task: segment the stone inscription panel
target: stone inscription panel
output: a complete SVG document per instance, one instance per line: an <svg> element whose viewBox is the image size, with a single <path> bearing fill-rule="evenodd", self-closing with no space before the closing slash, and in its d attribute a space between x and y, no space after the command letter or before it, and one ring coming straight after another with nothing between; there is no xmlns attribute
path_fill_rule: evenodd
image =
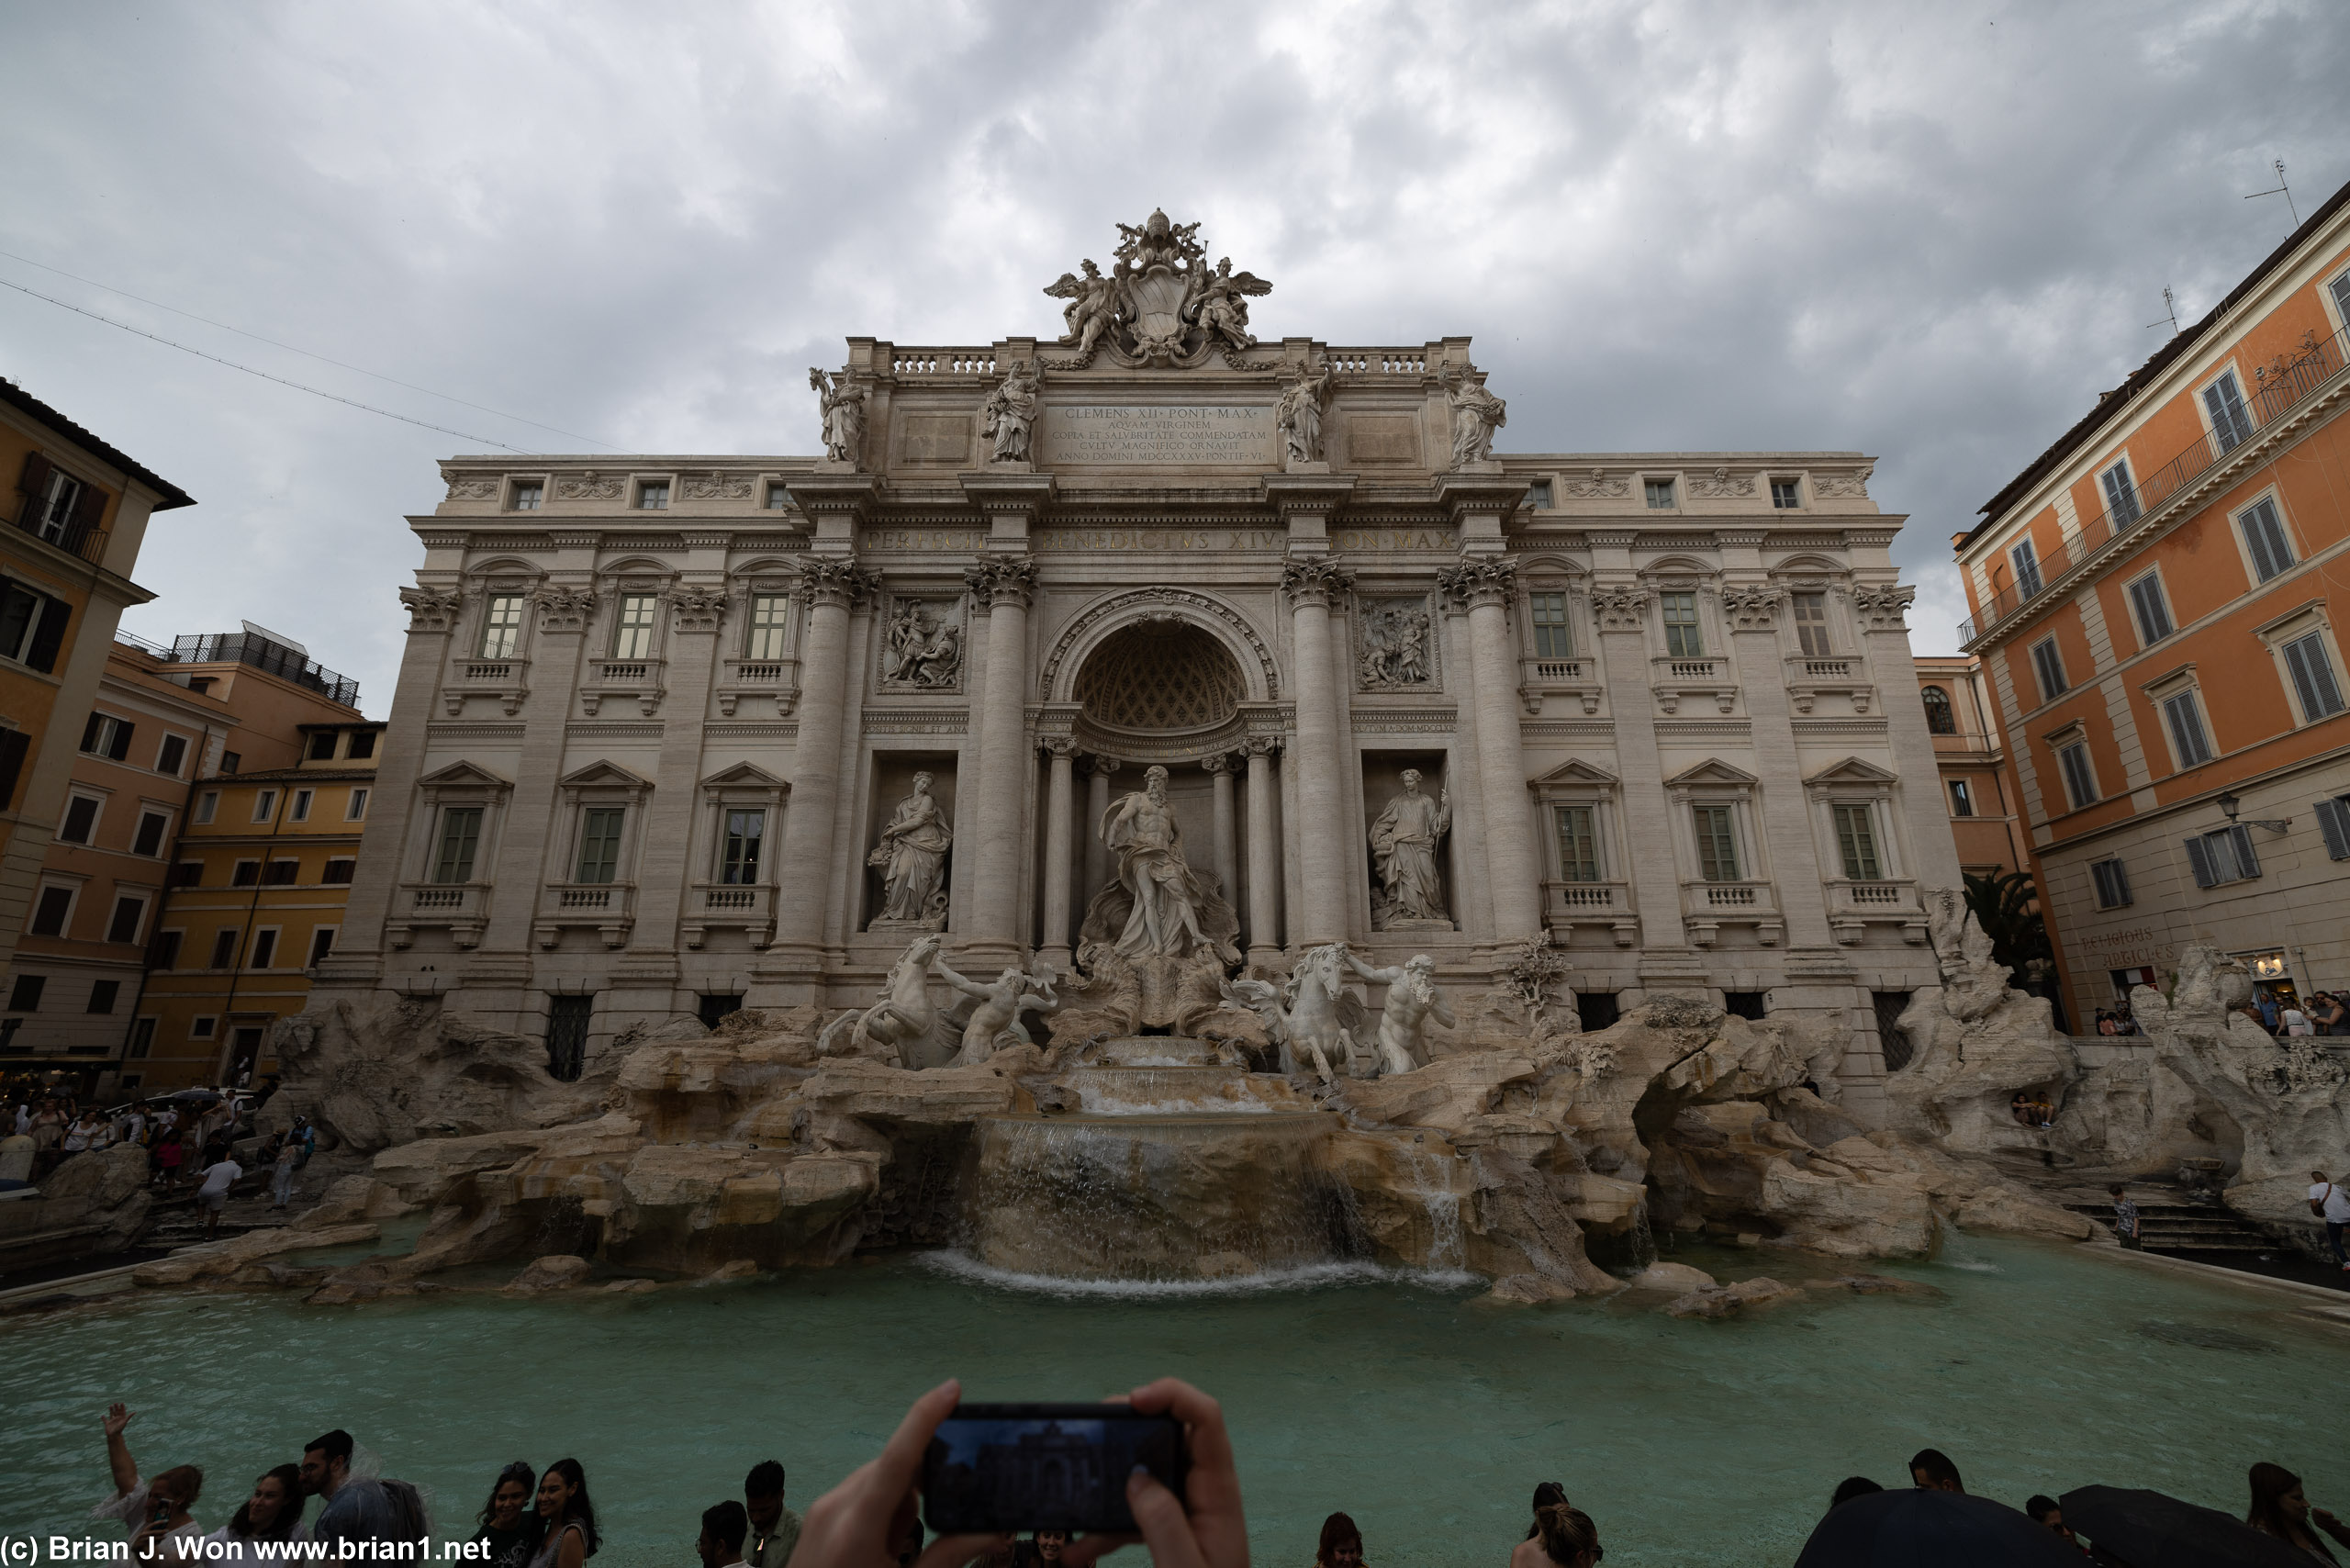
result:
<svg viewBox="0 0 2350 1568"><path fill-rule="evenodd" d="M1287 548L1287 533L1279 528L1046 525L1034 532L1030 544L1036 553L1124 553L1279 554ZM862 530L857 549L870 553L977 555L985 550L989 536L985 530L971 528L881 527ZM1331 548L1343 554L1428 553L1449 555L1457 546L1453 531L1440 527L1334 529L1329 535Z"/></svg>
<svg viewBox="0 0 2350 1568"><path fill-rule="evenodd" d="M1042 461L1048 465L1148 467L1165 465L1270 467L1277 465L1273 409L1265 405L1132 404L1128 405L1051 405L1041 410Z"/></svg>

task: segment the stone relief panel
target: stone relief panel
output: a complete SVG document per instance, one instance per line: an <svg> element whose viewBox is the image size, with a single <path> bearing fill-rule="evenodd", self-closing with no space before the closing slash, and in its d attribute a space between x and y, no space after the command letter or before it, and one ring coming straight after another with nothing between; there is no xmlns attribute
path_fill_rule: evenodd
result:
<svg viewBox="0 0 2350 1568"><path fill-rule="evenodd" d="M891 595L880 653L879 682L886 690L957 692L962 689L967 627L966 599Z"/></svg>
<svg viewBox="0 0 2350 1568"><path fill-rule="evenodd" d="M453 501L474 501L493 500L498 498L500 481L497 476L454 476L448 478L447 499Z"/></svg>
<svg viewBox="0 0 2350 1568"><path fill-rule="evenodd" d="M1814 494L1820 498L1868 499L1866 485L1873 470L1864 469L1841 473L1813 473L1810 477Z"/></svg>
<svg viewBox="0 0 2350 1568"><path fill-rule="evenodd" d="M1436 643L1427 595L1404 598L1360 600L1358 607L1356 648L1358 688L1366 691L1430 689L1436 678Z"/></svg>
<svg viewBox="0 0 2350 1568"><path fill-rule="evenodd" d="M1754 476L1751 473L1735 474L1726 467L1718 467L1709 474L1692 475L1688 481L1688 492L1693 498L1713 499L1740 498L1754 495Z"/></svg>
<svg viewBox="0 0 2350 1568"><path fill-rule="evenodd" d="M555 482L555 495L562 499L617 500L621 498L625 487L625 477L619 476L610 476L589 471L582 474L559 476Z"/></svg>
<svg viewBox="0 0 2350 1568"><path fill-rule="evenodd" d="M1628 496L1630 487L1629 476L1610 476L1604 469L1594 467L1586 475L1561 476L1561 488L1565 496L1582 499L1621 498Z"/></svg>
<svg viewBox="0 0 2350 1568"><path fill-rule="evenodd" d="M707 474L687 476L682 482L683 498L689 500L743 500L752 498L755 481L748 476L731 475L713 471Z"/></svg>

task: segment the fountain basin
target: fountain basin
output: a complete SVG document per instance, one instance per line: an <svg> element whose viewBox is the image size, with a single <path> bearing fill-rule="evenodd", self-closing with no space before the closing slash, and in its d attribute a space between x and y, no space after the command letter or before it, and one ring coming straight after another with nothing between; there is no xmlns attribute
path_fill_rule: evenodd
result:
<svg viewBox="0 0 2350 1568"><path fill-rule="evenodd" d="M1080 1068L1068 1075L1068 1087L1076 1093L1084 1113L1111 1115L1252 1114L1311 1109L1289 1081L1277 1075L1251 1073L1238 1068L1217 1066L1121 1065Z"/></svg>

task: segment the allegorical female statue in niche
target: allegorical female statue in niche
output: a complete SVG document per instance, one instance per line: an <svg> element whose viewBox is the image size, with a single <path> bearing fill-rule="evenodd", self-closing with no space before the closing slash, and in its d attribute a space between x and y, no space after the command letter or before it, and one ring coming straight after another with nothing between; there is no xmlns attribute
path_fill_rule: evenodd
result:
<svg viewBox="0 0 2350 1568"><path fill-rule="evenodd" d="M885 897L883 910L876 922L938 927L946 918L946 896L942 885L944 861L952 842L952 832L938 801L931 793L933 775L923 771L913 776L912 792L897 805L891 823L885 826L867 863L883 868Z"/></svg>
<svg viewBox="0 0 2350 1568"><path fill-rule="evenodd" d="M1419 792L1422 775L1414 768L1402 773L1402 791L1392 798L1368 834L1382 890L1382 910L1387 921L1447 921L1436 855L1438 844L1449 826L1449 793L1433 800Z"/></svg>

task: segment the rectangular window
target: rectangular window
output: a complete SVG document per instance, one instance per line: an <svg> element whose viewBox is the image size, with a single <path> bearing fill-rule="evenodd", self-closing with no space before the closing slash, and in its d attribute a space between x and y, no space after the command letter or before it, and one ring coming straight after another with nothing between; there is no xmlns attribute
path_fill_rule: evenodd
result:
<svg viewBox="0 0 2350 1568"><path fill-rule="evenodd" d="M1592 883L1603 880L1595 829L1595 808L1588 806L1563 806L1556 809L1562 879L1569 882Z"/></svg>
<svg viewBox="0 0 2350 1568"><path fill-rule="evenodd" d="M309 738L306 754L306 760L332 760L334 754L337 735L331 731L313 733Z"/></svg>
<svg viewBox="0 0 2350 1568"><path fill-rule="evenodd" d="M1694 592L1667 592L1658 595L1668 655L1676 658L1703 657L1703 646L1697 610L1696 596Z"/></svg>
<svg viewBox="0 0 2350 1568"><path fill-rule="evenodd" d="M210 1039L216 1036L218 1019L208 1015L192 1018L189 1031L191 1039Z"/></svg>
<svg viewBox="0 0 2350 1568"><path fill-rule="evenodd" d="M1825 657L1830 654L1825 594L1820 592L1796 592L1791 598L1793 616L1802 653L1808 657Z"/></svg>
<svg viewBox="0 0 2350 1568"><path fill-rule="evenodd" d="M216 933L208 968L215 970L224 970L233 968L239 943L240 933L233 927L218 929Z"/></svg>
<svg viewBox="0 0 2350 1568"><path fill-rule="evenodd" d="M263 928L255 932L250 957L250 968L256 969L266 969L273 967L279 933L276 928Z"/></svg>
<svg viewBox="0 0 2350 1568"><path fill-rule="evenodd" d="M757 882L766 817L763 809L730 810L726 813L720 880L728 885L748 885Z"/></svg>
<svg viewBox="0 0 2350 1568"><path fill-rule="evenodd" d="M1833 811L1839 849L1846 879L1857 880L1875 880L1883 875L1874 839L1872 807L1864 804L1835 804Z"/></svg>
<svg viewBox="0 0 2350 1568"><path fill-rule="evenodd" d="M19 974L14 979L7 1006L10 1012L31 1012L39 1009L45 985L46 976Z"/></svg>
<svg viewBox="0 0 2350 1568"><path fill-rule="evenodd" d="M2130 582L2127 590L2142 646L2150 646L2168 637L2175 629L2158 576L2151 572Z"/></svg>
<svg viewBox="0 0 2350 1568"><path fill-rule="evenodd" d="M331 953L337 930L333 927L320 926L314 928L309 952L305 967L315 969Z"/></svg>
<svg viewBox="0 0 2350 1568"><path fill-rule="evenodd" d="M226 775L234 775L241 771L241 757L240 752L223 750L219 765L219 771Z"/></svg>
<svg viewBox="0 0 2350 1568"><path fill-rule="evenodd" d="M1779 510L1791 510L1801 506L1799 480L1793 478L1774 478L1770 483L1773 508Z"/></svg>
<svg viewBox="0 0 2350 1568"><path fill-rule="evenodd" d="M2015 571L2020 597L2028 599L2039 593L2042 586L2042 578L2033 543L2028 537L2011 547L2009 554Z"/></svg>
<svg viewBox="0 0 2350 1568"><path fill-rule="evenodd" d="M513 488L513 510L520 511L541 510L543 503L544 491L543 482L517 482Z"/></svg>
<svg viewBox="0 0 2350 1568"><path fill-rule="evenodd" d="M0 655L43 672L52 672L73 611L69 604L13 580L0 579Z"/></svg>
<svg viewBox="0 0 2350 1568"><path fill-rule="evenodd" d="M2350 859L2350 794L2314 801L2314 809L2322 835L2329 858L2335 860Z"/></svg>
<svg viewBox="0 0 2350 1568"><path fill-rule="evenodd" d="M199 797L194 813L193 822L197 825L209 825L214 822L220 800L220 791L216 790L203 792Z"/></svg>
<svg viewBox="0 0 2350 1568"><path fill-rule="evenodd" d="M2258 878L2262 871L2246 825L2235 824L2186 838L2185 843L2196 885L2206 888L2232 881Z"/></svg>
<svg viewBox="0 0 2350 1568"><path fill-rule="evenodd" d="M257 885L260 881L261 863L256 859L239 859L233 864L231 887L249 887Z"/></svg>
<svg viewBox="0 0 2350 1568"><path fill-rule="evenodd" d="M514 657L518 650L524 602L522 595L491 595L486 602L479 655L486 659L503 659Z"/></svg>
<svg viewBox="0 0 2350 1568"><path fill-rule="evenodd" d="M93 712L87 717L79 750L84 753L119 761L127 759L136 723L106 714Z"/></svg>
<svg viewBox="0 0 2350 1568"><path fill-rule="evenodd" d="M321 880L323 885L347 885L352 881L356 859L350 857L329 858L324 867Z"/></svg>
<svg viewBox="0 0 2350 1568"><path fill-rule="evenodd" d="M755 595L752 599L745 657L754 660L775 660L783 657L785 650L789 599L782 595Z"/></svg>
<svg viewBox="0 0 2350 1568"><path fill-rule="evenodd" d="M268 865L263 886L290 886L298 884L299 861L296 858L273 858Z"/></svg>
<svg viewBox="0 0 2350 1568"><path fill-rule="evenodd" d="M1953 815L1956 817L1973 817L1975 813L1971 796L1971 786L1968 780L1962 778L1953 778L1949 781L1949 791Z"/></svg>
<svg viewBox="0 0 2350 1568"><path fill-rule="evenodd" d="M45 489L37 493L29 515L31 520L28 530L50 543L62 543L74 532L74 515L83 496L84 487L80 481L52 468L48 475Z"/></svg>
<svg viewBox="0 0 2350 1568"><path fill-rule="evenodd" d="M176 969L185 934L178 930L163 930L156 933L150 944L146 960L147 967L151 969L169 970Z"/></svg>
<svg viewBox="0 0 2350 1568"><path fill-rule="evenodd" d="M484 807L444 807L431 879L435 883L460 883L471 880L483 823Z"/></svg>
<svg viewBox="0 0 2350 1568"><path fill-rule="evenodd" d="M1567 596L1562 592L1538 592L1528 595L1529 611L1538 658L1565 658L1572 656L1572 644L1567 610Z"/></svg>
<svg viewBox="0 0 2350 1568"><path fill-rule="evenodd" d="M2133 901L2122 862L2116 857L2092 862L2090 868L2098 906L2101 909L2109 909L2128 905Z"/></svg>
<svg viewBox="0 0 2350 1568"><path fill-rule="evenodd" d="M625 809L617 807L592 807L583 811L576 880L581 883L608 883L613 880L617 870Z"/></svg>
<svg viewBox="0 0 2350 1568"><path fill-rule="evenodd" d="M2032 645L2031 655L2033 666L2042 691L2043 701L2052 701L2069 689L2055 639L2051 636Z"/></svg>
<svg viewBox="0 0 2350 1568"><path fill-rule="evenodd" d="M61 936L64 935L73 907L74 895L71 888L51 885L43 888L39 892L28 927L30 934L44 936Z"/></svg>
<svg viewBox="0 0 2350 1568"><path fill-rule="evenodd" d="M642 659L651 656L656 598L648 594L632 594L621 596L616 618L612 655L616 659Z"/></svg>
<svg viewBox="0 0 2350 1568"><path fill-rule="evenodd" d="M290 821L297 823L308 822L316 791L307 789L294 790L291 808Z"/></svg>
<svg viewBox="0 0 2350 1568"><path fill-rule="evenodd" d="M365 788L353 788L348 793L345 816L345 821L360 821L365 818L370 790Z"/></svg>
<svg viewBox="0 0 2350 1568"><path fill-rule="evenodd" d="M130 896L122 896L116 899L106 938L106 942L119 944L135 944L140 941L146 904L145 899Z"/></svg>
<svg viewBox="0 0 2350 1568"><path fill-rule="evenodd" d="M2237 519L2257 580L2269 581L2293 565L2295 559L2272 498L2264 498L2238 515Z"/></svg>
<svg viewBox="0 0 2350 1568"><path fill-rule="evenodd" d="M86 846L91 843L101 802L92 797L76 795L71 798L56 835L61 842Z"/></svg>
<svg viewBox="0 0 2350 1568"><path fill-rule="evenodd" d="M205 865L201 860L177 862L173 868L171 885L175 888L197 886L201 884Z"/></svg>
<svg viewBox="0 0 2350 1568"><path fill-rule="evenodd" d="M94 980L85 1011L89 1014L110 1014L115 1011L119 991L119 981L109 979Z"/></svg>
<svg viewBox="0 0 2350 1568"><path fill-rule="evenodd" d="M13 809L25 758L29 751L29 736L25 731L14 729L0 729L0 812Z"/></svg>
<svg viewBox="0 0 2350 1568"><path fill-rule="evenodd" d="M278 801L278 791L273 789L265 789L256 791L252 819L255 823L266 823L273 819L276 812Z"/></svg>
<svg viewBox="0 0 2350 1568"><path fill-rule="evenodd" d="M1533 510L1549 510L1552 504L1551 482L1547 479L1529 481L1525 505L1528 509Z"/></svg>
<svg viewBox="0 0 2350 1568"><path fill-rule="evenodd" d="M1652 478L1645 481L1644 487L1647 507L1651 510L1672 510L1674 506L1674 481L1669 478L1660 479Z"/></svg>
<svg viewBox="0 0 2350 1568"><path fill-rule="evenodd" d="M2346 323L2350 323L2350 272L2346 272L2333 278L2328 286L2337 308L2337 314Z"/></svg>
<svg viewBox="0 0 2350 1568"><path fill-rule="evenodd" d="M638 508L648 510L667 510L670 498L670 485L666 480L643 482L640 487Z"/></svg>
<svg viewBox="0 0 2350 1568"><path fill-rule="evenodd" d="M2322 634L2314 631L2286 644L2282 650L2305 723L2315 722L2343 710L2344 703Z"/></svg>
<svg viewBox="0 0 2350 1568"><path fill-rule="evenodd" d="M772 485L767 487L766 504L767 510L787 510L789 505L789 496L788 487L782 485Z"/></svg>
<svg viewBox="0 0 2350 1568"><path fill-rule="evenodd" d="M2098 799L2086 741L2076 741L2058 748L2057 756L2071 809L2078 810L2094 803Z"/></svg>
<svg viewBox="0 0 2350 1568"><path fill-rule="evenodd" d="M1702 879L1707 882L1730 882L1741 879L1731 806L1693 806L1692 810Z"/></svg>
<svg viewBox="0 0 2350 1568"><path fill-rule="evenodd" d="M355 761L371 758L375 753L378 732L371 730L352 731L345 758Z"/></svg>
<svg viewBox="0 0 2350 1568"><path fill-rule="evenodd" d="M2191 689L2165 699L2161 702L2165 718L2181 771L2210 761L2213 754L2195 694Z"/></svg>
<svg viewBox="0 0 2350 1568"><path fill-rule="evenodd" d="M2222 453L2229 452L2250 437L2253 432L2252 423L2233 372L2230 370L2203 390L2202 397L2214 435Z"/></svg>
<svg viewBox="0 0 2350 1568"><path fill-rule="evenodd" d="M2098 475L2109 517L2116 532L2135 522L2142 514L2139 495L2131 476L2128 462L2124 458Z"/></svg>
<svg viewBox="0 0 2350 1568"><path fill-rule="evenodd" d="M184 737L174 734L164 736L159 747L155 768L160 773L175 778L183 773L187 749L187 740Z"/></svg>

